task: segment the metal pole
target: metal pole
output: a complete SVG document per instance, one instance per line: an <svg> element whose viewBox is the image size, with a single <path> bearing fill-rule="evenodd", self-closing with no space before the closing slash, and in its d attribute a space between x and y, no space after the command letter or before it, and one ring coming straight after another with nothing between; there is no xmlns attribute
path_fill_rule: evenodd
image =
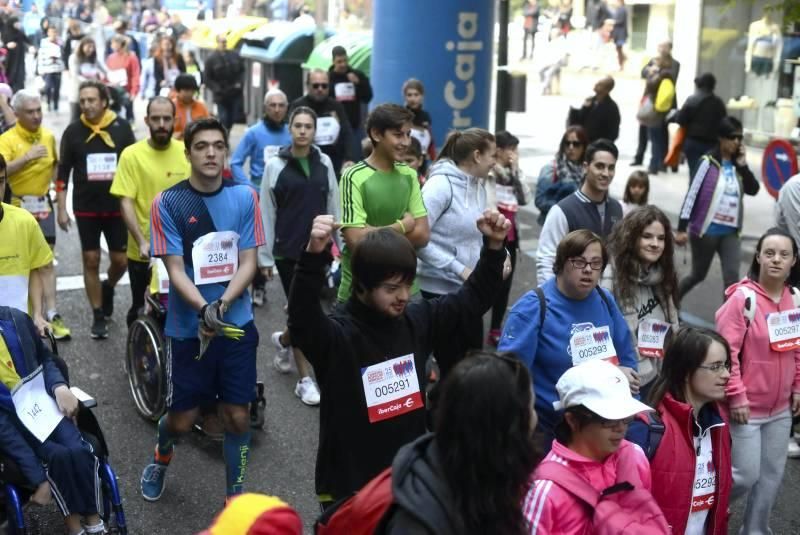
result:
<svg viewBox="0 0 800 535"><path fill-rule="evenodd" d="M495 108L495 132L506 129L506 113L510 106L509 97L509 82L510 75L507 69L508 63L508 32L510 3L509 0L499 0L498 5L498 22L499 28L498 37L497 60L497 74Z"/></svg>

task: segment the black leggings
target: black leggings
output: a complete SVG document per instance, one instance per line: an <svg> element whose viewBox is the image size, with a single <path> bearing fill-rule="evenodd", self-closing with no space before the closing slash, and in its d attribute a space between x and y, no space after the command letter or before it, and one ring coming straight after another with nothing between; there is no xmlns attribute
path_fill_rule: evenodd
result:
<svg viewBox="0 0 800 535"><path fill-rule="evenodd" d="M512 284L516 265L518 246L518 241L507 242L506 248L509 253L512 271L508 278L504 282L503 287L497 295L492 308L490 329L500 329L508 304L510 291Z"/></svg>

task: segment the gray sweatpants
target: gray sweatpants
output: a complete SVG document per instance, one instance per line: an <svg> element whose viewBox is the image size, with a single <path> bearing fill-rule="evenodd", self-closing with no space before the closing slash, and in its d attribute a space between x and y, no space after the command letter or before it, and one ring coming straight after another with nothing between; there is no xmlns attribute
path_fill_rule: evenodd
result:
<svg viewBox="0 0 800 535"><path fill-rule="evenodd" d="M747 501L742 526L739 533L745 535L768 535L772 533L769 527L770 514L782 481L786 460L787 435L790 431L792 418L788 410L775 416L758 420L751 419L748 424L742 425L731 423L733 480L731 499L732 503L747 494Z"/></svg>
<svg viewBox="0 0 800 535"><path fill-rule="evenodd" d="M690 273L679 281L679 296L682 297L696 285L705 280L715 254L719 254L724 287L722 291L739 280L739 268L741 261L741 241L736 231L722 236L690 236L689 241L692 260L692 265Z"/></svg>

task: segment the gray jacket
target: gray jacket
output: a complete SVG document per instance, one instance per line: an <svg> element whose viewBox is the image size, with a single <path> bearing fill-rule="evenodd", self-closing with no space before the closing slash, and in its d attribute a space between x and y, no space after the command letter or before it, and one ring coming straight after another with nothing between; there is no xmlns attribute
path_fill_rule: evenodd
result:
<svg viewBox="0 0 800 535"><path fill-rule="evenodd" d="M427 210L430 229L430 239L427 246L418 250L418 264L417 273L419 286L424 291L439 294L449 293L458 290L463 283L461 275L465 267L474 269L479 257L482 244L482 236L476 225L476 221L486 208L487 204L485 187L482 181L461 171L450 159L435 163L422 189L422 197Z"/></svg>

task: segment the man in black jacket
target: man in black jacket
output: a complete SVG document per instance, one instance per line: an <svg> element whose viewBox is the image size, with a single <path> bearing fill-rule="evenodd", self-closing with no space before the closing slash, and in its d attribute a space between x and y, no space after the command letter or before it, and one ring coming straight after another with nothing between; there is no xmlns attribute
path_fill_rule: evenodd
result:
<svg viewBox="0 0 800 535"><path fill-rule="evenodd" d="M352 162L360 159L354 149L352 128L346 112L342 105L329 95L329 74L325 71L316 69L309 72L307 76L307 94L293 101L290 107L290 116L293 109L300 106L310 107L317 115L316 132L314 142L332 161L338 180L343 167L349 166Z"/></svg>
<svg viewBox="0 0 800 535"><path fill-rule="evenodd" d="M457 292L435 299L409 303L411 285L416 273L416 254L410 242L394 230L381 229L368 233L353 252L352 263L354 294L328 318L319 303L319 292L325 280L325 267L329 260L326 248L336 227L333 216L323 215L315 217L309 242L297 266L289 300L289 328L293 344L302 350L314 367L322 394L320 421L320 438L316 466L316 490L323 508L358 489L389 465L400 446L425 433L425 363L434 346L447 341L457 343L464 328L490 308L503 283L502 274L506 253L502 244L511 223L501 214L487 210L475 223L484 236L484 247L475 270ZM443 370L451 368L455 362L439 362Z"/></svg>
<svg viewBox="0 0 800 535"><path fill-rule="evenodd" d="M611 98L610 94L615 85L614 78L607 76L597 82L594 87L594 96L587 98L579 112L579 122L585 129L590 143L600 139L614 141L618 138L621 119L619 109L615 101Z"/></svg>
<svg viewBox="0 0 800 535"><path fill-rule="evenodd" d="M328 72L330 82L329 95L342 105L347 115L354 134L354 142L360 147L361 140L367 136L363 128L362 108L366 106L372 99L373 93L369 78L362 72L351 67L348 62L347 50L341 46L335 46L332 51L332 57L333 63Z"/></svg>
<svg viewBox="0 0 800 535"><path fill-rule="evenodd" d="M243 81L245 70L245 65L238 52L227 49L227 38L220 34L217 38L217 50L210 54L205 64L204 77L204 83L212 91L214 101L217 106L217 115L224 126L229 131L235 122L242 120L243 112Z"/></svg>

